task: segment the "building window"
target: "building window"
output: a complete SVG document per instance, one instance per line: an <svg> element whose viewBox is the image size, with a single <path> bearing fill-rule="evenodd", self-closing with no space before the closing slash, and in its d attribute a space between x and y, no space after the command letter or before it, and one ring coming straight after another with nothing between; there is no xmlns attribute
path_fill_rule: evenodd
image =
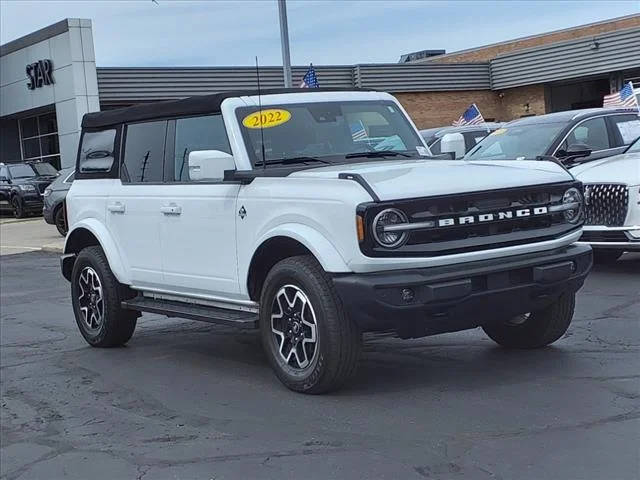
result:
<svg viewBox="0 0 640 480"><path fill-rule="evenodd" d="M19 130L21 151L23 160L34 161L45 161L60 169L60 155L59 142L57 128L56 114L53 112L37 116L27 118L19 120Z"/></svg>

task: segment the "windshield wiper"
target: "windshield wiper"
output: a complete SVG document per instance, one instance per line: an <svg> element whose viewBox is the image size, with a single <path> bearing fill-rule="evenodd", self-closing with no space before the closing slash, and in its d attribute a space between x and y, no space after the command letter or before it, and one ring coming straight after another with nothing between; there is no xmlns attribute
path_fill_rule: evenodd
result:
<svg viewBox="0 0 640 480"><path fill-rule="evenodd" d="M413 156L406 153L399 152L395 151L368 151L366 152L359 152L346 154L345 157L346 159L359 158L374 158L395 157L400 156L408 158L414 158Z"/></svg>
<svg viewBox="0 0 640 480"><path fill-rule="evenodd" d="M302 163L309 162L317 162L325 164L331 164L331 162L317 157L303 156L298 156L300 157L295 157L279 159L271 159L264 162L262 161L255 162L255 166L259 166L275 164L280 164L285 165Z"/></svg>

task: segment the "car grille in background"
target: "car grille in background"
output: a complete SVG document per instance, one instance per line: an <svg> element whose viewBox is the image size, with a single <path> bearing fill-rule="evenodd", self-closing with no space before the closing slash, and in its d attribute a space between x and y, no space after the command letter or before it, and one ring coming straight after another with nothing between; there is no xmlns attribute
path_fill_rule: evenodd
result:
<svg viewBox="0 0 640 480"><path fill-rule="evenodd" d="M628 242L629 240L623 231L584 231L582 237L581 235L580 241L585 242Z"/></svg>
<svg viewBox="0 0 640 480"><path fill-rule="evenodd" d="M623 226L627 215L629 197L627 185L622 184L584 184L586 211L586 219L585 223L588 225Z"/></svg>

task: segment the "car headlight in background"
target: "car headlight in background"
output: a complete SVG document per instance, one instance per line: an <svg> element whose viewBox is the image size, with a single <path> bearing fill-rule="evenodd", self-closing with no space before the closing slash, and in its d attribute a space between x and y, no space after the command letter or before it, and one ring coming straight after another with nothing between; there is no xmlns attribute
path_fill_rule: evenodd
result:
<svg viewBox="0 0 640 480"><path fill-rule="evenodd" d="M23 191L35 191L36 189L34 185L26 184L22 184L18 185L18 188Z"/></svg>
<svg viewBox="0 0 640 480"><path fill-rule="evenodd" d="M571 223L577 223L582 220L583 212L583 202L582 195L578 189L572 187L565 192L562 199L562 204L564 208L564 215L566 220Z"/></svg>
<svg viewBox="0 0 640 480"><path fill-rule="evenodd" d="M378 213L374 219L373 224L373 236L380 245L387 248L397 248L406 242L408 235L405 231L388 228L398 224L408 223L407 217L402 211L393 208L389 208Z"/></svg>
<svg viewBox="0 0 640 480"><path fill-rule="evenodd" d="M51 195L52 191L50 188L46 188L43 193L44 198L45 197L49 197L47 196Z"/></svg>

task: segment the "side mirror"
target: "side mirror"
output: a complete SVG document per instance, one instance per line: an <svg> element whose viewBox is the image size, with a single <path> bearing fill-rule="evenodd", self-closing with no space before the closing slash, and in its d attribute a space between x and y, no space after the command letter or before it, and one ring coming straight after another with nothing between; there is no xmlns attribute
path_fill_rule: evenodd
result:
<svg viewBox="0 0 640 480"><path fill-rule="evenodd" d="M571 144L566 150L562 149L556 152L556 156L563 159L568 158L578 158L590 156L592 152L592 149L588 145L584 144Z"/></svg>
<svg viewBox="0 0 640 480"><path fill-rule="evenodd" d="M465 155L466 151L464 136L460 133L448 133L443 136L440 143L440 149L442 153L450 152L454 154L454 159L461 158Z"/></svg>
<svg viewBox="0 0 640 480"><path fill-rule="evenodd" d="M7 183L9 182L8 178L4 176L0 176L0 181L7 182Z"/></svg>
<svg viewBox="0 0 640 480"><path fill-rule="evenodd" d="M233 170L236 168L233 156L225 152L217 150L202 150L190 152L188 158L189 174L189 178L194 181L208 180L219 181L223 180L225 170Z"/></svg>

